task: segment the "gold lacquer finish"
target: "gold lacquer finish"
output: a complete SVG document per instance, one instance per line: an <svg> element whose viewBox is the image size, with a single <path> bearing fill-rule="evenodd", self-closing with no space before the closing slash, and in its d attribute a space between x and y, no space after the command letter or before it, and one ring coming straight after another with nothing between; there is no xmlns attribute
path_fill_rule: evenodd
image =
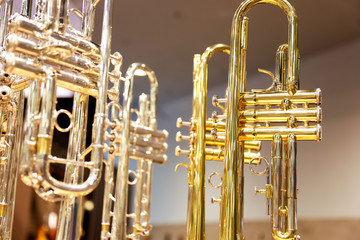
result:
<svg viewBox="0 0 360 240"><path fill-rule="evenodd" d="M176 154L188 154L190 161L189 165L182 163L177 166L186 166L188 173L189 194L187 226L187 239L205 239L205 215L204 188L205 160L224 161L224 174L213 173L221 178L221 184L214 186L209 178L210 185L216 188L221 188L221 197L212 201L220 204L220 228L219 239L225 240L234 239L244 240L243 213L244 185L244 164L248 164L252 173L259 175L266 174L267 182L265 189L255 190L255 193L261 193L266 194L267 212L271 217L273 238L278 240L283 239L292 240L299 239L297 232L296 207L297 192L296 179L296 141L307 140L321 141L321 89L311 90L298 90L299 55L297 45L297 16L293 7L285 0L246 0L238 7L233 20L231 47L220 44L207 48L203 55L195 55L194 66L194 81L193 116L189 122L184 122L178 118L177 127L188 126L190 131L189 137L178 133L177 140L189 140L189 147L186 151L176 147ZM259 69L260 72L270 75L273 81L270 87L263 89L254 89L250 92L246 92L246 60L248 25L249 19L245 16L249 9L260 3L268 3L278 6L286 13L289 23L288 36L288 43L280 46L276 55L276 67L275 76L268 71ZM226 97L222 99L215 95L212 101L213 105L221 109L221 113L214 112L210 118L206 118L207 66L210 56L216 52L226 52L230 54L229 80ZM270 161L259 155L260 146L261 141L272 141L272 156ZM253 168L253 164L265 163L266 167L263 172L256 172Z"/></svg>
<svg viewBox="0 0 360 240"><path fill-rule="evenodd" d="M205 239L205 161L224 161L224 154L225 138L220 134L225 132L225 126L226 116L226 110L221 103L223 101L214 95L212 103L215 107L219 107L223 112L220 117L217 112L213 113L211 118L206 117L207 86L208 70L208 64L210 59L213 54L219 52L230 53L228 45L218 44L208 48L203 54L194 56L194 79L193 108L193 115L190 122L183 122L180 117L177 121L177 126L180 127L184 125L189 127L190 132L189 136L183 136L179 131L177 134L177 141L188 140L189 144L188 150L182 150L178 146L174 154L179 155L183 153L188 155L190 160L189 165L179 164L188 168L188 182L189 183L188 196L187 234L187 239ZM245 142L245 159L246 163L250 163L251 159L255 159L251 164L258 164L257 158L261 157L259 151L262 144L258 141L252 142ZM213 202L221 202L219 199Z"/></svg>

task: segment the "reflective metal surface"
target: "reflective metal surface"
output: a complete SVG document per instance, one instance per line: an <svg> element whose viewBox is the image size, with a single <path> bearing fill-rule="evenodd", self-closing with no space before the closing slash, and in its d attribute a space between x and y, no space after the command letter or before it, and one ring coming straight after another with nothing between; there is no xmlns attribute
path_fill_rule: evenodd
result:
<svg viewBox="0 0 360 240"><path fill-rule="evenodd" d="M20 147L19 143L21 135L22 129L24 105L24 87L18 87L21 85L27 85L27 80L9 73L4 70L4 60L2 57L0 60L0 125L1 129L0 144L0 224L0 239L12 239L12 230L15 202L16 185L20 152ZM6 39L8 32L8 21L0 21L0 54L2 55L7 44ZM13 4L13 0L6 0L0 2L0 17L3 19L8 19L11 15ZM23 8L22 11L23 15L29 15L32 13Z"/></svg>
<svg viewBox="0 0 360 240"><path fill-rule="evenodd" d="M221 198L211 200L220 204L220 228L219 239L244 239L243 215L244 193L244 164L248 163L252 172L258 175L267 174L267 182L266 189L254 191L258 193L265 193L267 198L268 212L271 216L273 228L272 233L274 239L298 239L296 219L296 198L297 193L296 178L296 141L303 140L321 140L321 93L320 89L312 90L298 90L299 55L297 45L297 16L293 7L285 0L245 0L238 8L233 19L231 47L219 44L209 48L200 56L195 54L194 67L194 83L193 116L189 123L178 119L178 126L185 125L189 126L190 136L183 136L179 132L177 140L187 139L189 143L189 150L182 150L176 147L176 154L188 154L191 164L178 164L187 167L188 171L189 196L187 225L187 239L205 239L205 215L204 188L205 160L212 160L216 157L224 163L224 171L222 175L218 174L222 180L221 184L214 187L221 187ZM273 82L270 87L262 90L253 89L250 93L246 91L246 58L248 27L248 19L245 15L249 9L258 4L269 3L278 6L286 13L289 23L288 36L288 43L280 46L277 55L276 72L275 76L269 72L264 70L258 71L271 75ZM226 98L213 97L213 105L222 108L223 114L215 113L206 121L207 62L212 53L220 51L230 53L229 79ZM273 141L273 155L270 162L259 155L247 157L249 145L246 141ZM253 172L252 165L260 163L266 161L267 169L261 173ZM208 144L222 146L217 150L206 148Z"/></svg>
<svg viewBox="0 0 360 240"><path fill-rule="evenodd" d="M211 47L207 48L203 54L194 56L194 78L193 107L193 115L190 122L183 122L181 118L178 119L177 124L178 127L185 125L189 126L190 133L189 136L183 136L179 131L177 135L177 141L186 140L190 141L188 150L182 150L177 146L175 153L178 156L183 153L188 155L190 160L189 165L181 164L177 166L185 166L188 170L188 196L187 239L201 239L205 238L205 160L220 161L224 161L224 152L225 138L220 134L225 132L225 123L226 117L226 112L222 104L223 100L214 95L212 103L215 107L219 107L223 112L221 116L216 112L208 119L206 119L206 113L208 66L209 61L212 55L218 52L230 53L229 46L221 44L218 44ZM259 151L261 146L259 141L253 142L246 142L246 149L245 160L248 164L251 159L260 157Z"/></svg>
<svg viewBox="0 0 360 240"><path fill-rule="evenodd" d="M128 69L124 80L123 105L119 105L119 99L116 99L108 104L107 110L111 116L108 125L110 130L107 135L109 142L107 147L109 155L108 160L106 161L104 202L103 207L101 239L139 239L143 236L149 236L151 227L149 220L150 214L152 167L153 163L164 164L167 158L165 154L167 147L166 141L168 134L166 130L157 130L156 111L156 104L158 89L158 83L154 73L150 68L143 64L138 63L134 63ZM141 94L139 100L139 109L135 109L131 108L133 96L133 84L135 75L137 70L141 70L145 72L150 81L150 94ZM134 212L129 213L128 204L128 185L135 185L134 208ZM129 170L129 159L137 160L137 171ZM135 112L138 120L132 121L131 116L131 112ZM116 176L115 178L114 165L116 160L118 167ZM130 217L132 227L127 226L127 221ZM129 180L131 174L134 180ZM127 230L131 228L130 232Z"/></svg>
<svg viewBox="0 0 360 240"><path fill-rule="evenodd" d="M149 222L151 187L152 163L164 164L166 160L166 145L167 132L156 130L156 99L158 84L153 71L143 64L135 64L130 67L126 78L121 77L122 56L118 53L110 54L113 0L103 0L104 7L101 43L99 46L91 40L94 29L95 9L100 0L83 0L82 10L69 9L69 0L37 0L35 13L31 19L31 1L23 0L21 13L15 13L10 18L12 1L2 1L3 17L10 20L1 22L1 37L4 49L0 55L4 70L2 74L3 82L7 84L3 86L0 119L3 126L10 132L3 135L1 142L11 144L20 134L23 107L18 98L23 98L22 89L29 87L28 103L25 110L24 135L21 144L21 153L20 172L22 180L28 185L33 187L39 196L49 201L61 201L56 239L79 239L82 234L83 205L82 196L87 195L97 187L101 177L104 152L108 151L109 160L105 161L106 169L114 170L113 159L119 157L117 188L118 193L113 193L113 188L108 181L111 171L106 172L106 190L108 194L104 206L109 210L113 207L109 199L111 193L119 200L115 203L112 223L112 239L126 238L137 239L141 236L147 236L152 227ZM151 83L151 95L142 95L140 101L139 120L130 124L132 93L132 84L135 72L139 69L146 71ZM139 161L135 202L136 207L134 215L128 216L126 211L120 211L127 206L128 164L129 157ZM69 139L66 158L56 157L52 148L54 129L60 132L69 133ZM56 110L56 95L57 87L62 87L74 92L72 112L62 109ZM88 121L89 96L96 98L96 106L91 135L91 145L86 145L86 132ZM80 30L74 28L69 21L69 16L75 13L83 22ZM129 217L133 218L133 233L124 233L125 220ZM120 81L125 81L124 106L120 106ZM58 121L59 115L66 115L70 124L64 128ZM2 164L16 174L17 162L15 155L12 164ZM17 154L20 143L8 151L7 157ZM52 168L63 170L63 178L53 175ZM1 217L6 215L8 203L2 202ZM14 196L15 187L2 192ZM8 81L8 74L16 75L18 80ZM102 236L108 238L111 234L103 231ZM11 177L12 185L16 179L16 175ZM11 217L5 225L11 225ZM11 93L12 89L22 93ZM111 145L105 144L106 140L110 141Z"/></svg>

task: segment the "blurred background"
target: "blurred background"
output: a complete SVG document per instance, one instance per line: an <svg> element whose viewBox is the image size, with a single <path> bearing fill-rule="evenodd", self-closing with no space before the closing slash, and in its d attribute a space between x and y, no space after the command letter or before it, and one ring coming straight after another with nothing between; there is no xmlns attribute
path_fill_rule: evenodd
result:
<svg viewBox="0 0 360 240"><path fill-rule="evenodd" d="M347 238L359 239L360 229L360 193L359 189L360 149L360 110L359 106L360 86L359 76L360 62L360 0L323 0L311 1L289 0L297 11L299 22L299 48L301 56L300 71L300 90L321 88L323 95L323 120L322 124L323 138L322 142L298 142L298 214L300 235L306 239L343 239ZM208 46L218 43L230 44L231 24L234 13L241 1L199 0L195 1L153 0L124 0L115 2L113 26L112 49L121 53L124 59L123 74L132 62L143 62L149 65L156 73L159 83L158 116L158 128L169 130L168 162L162 166L155 166L152 187L151 218L153 230L151 239L178 240L185 239L185 228L187 205L187 174L185 168L180 168L176 174L173 170L178 163L189 161L186 156L178 157L174 155L177 118L190 119L192 108L192 79L193 55L202 53ZM254 88L267 88L271 83L269 76L257 72L258 67L274 72L276 50L279 45L287 42L287 19L281 9L268 4L254 7L247 15L250 19L249 28L249 42L247 58L247 90ZM245 199L246 239L262 240L271 238L269 218L265 213L265 196L254 196L254 187L265 187L265 178L253 175L246 168L245 183ZM38 212L45 209L45 203L35 198L33 191L19 181L17 196L14 230L14 239L32 239L28 234L34 227L36 206L41 206ZM214 93L223 97L227 85L228 55L218 54L213 57L209 66L209 83L208 96L210 100ZM89 196L94 207L85 216L87 221L83 229L88 232L85 239L99 239L102 194L100 190ZM220 190L213 190L206 184L206 207L207 239L218 239L219 205L210 203L211 196L220 197ZM101 7L97 10L94 42L100 42L102 12ZM148 82L135 80L134 95L150 91ZM206 167L207 176L214 171L222 172L222 165L218 163L209 163ZM38 218L48 220L50 212L57 212L56 207L50 207L47 214L40 212ZM269 157L270 145L264 144L262 154ZM74 0L72 5L81 9L81 1ZM65 104L67 99L59 100Z"/></svg>

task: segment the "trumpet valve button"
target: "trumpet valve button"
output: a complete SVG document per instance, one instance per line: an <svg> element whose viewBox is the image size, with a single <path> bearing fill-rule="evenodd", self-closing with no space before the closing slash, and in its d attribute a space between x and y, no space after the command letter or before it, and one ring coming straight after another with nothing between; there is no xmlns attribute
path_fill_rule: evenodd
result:
<svg viewBox="0 0 360 240"><path fill-rule="evenodd" d="M183 140L190 140L190 136L181 135L183 134L179 131L176 133L176 141L179 142Z"/></svg>
<svg viewBox="0 0 360 240"><path fill-rule="evenodd" d="M180 116L177 120L176 124L177 128L181 128L183 126L190 126L190 122L184 122Z"/></svg>
<svg viewBox="0 0 360 240"><path fill-rule="evenodd" d="M181 156L179 155L184 154L189 155L191 153L190 150L183 150L179 147L181 146L177 146L175 149L175 155L177 156Z"/></svg>

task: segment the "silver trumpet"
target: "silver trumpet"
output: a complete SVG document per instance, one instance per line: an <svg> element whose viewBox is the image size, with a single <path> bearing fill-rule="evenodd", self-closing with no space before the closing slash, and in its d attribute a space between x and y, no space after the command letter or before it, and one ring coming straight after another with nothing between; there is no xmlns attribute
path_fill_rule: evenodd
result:
<svg viewBox="0 0 360 240"><path fill-rule="evenodd" d="M151 184L153 163L165 164L167 157L165 154L167 147L166 139L169 133L165 130L157 130L156 111L156 103L158 88L158 83L153 71L144 64L135 63L131 65L127 71L124 87L123 100L122 107L117 100L109 103L107 108L110 118L108 123L109 129L107 133L108 145L108 158L105 162L106 167L105 176L105 189L103 207L101 239L141 239L142 236L149 236L151 226L149 222L151 190ZM150 94L141 94L139 100L139 110L131 108L134 75L140 70L144 71L150 80L151 87ZM134 212L130 213L127 208L128 192L128 185L135 185ZM137 160L137 171L129 170L129 159L133 159ZM137 120L132 122L131 118L131 112L137 113ZM118 162L116 181L115 180L114 162ZM127 220L130 220L132 227L127 226ZM129 175L133 176L134 180L129 180Z"/></svg>
<svg viewBox="0 0 360 240"><path fill-rule="evenodd" d="M68 10L68 1L52 0L50 1L38 1L35 19L29 19L17 14L12 15L9 24L9 34L7 38L5 66L6 71L30 79L30 85L29 104L27 108L24 126L24 135L20 168L22 180L27 184L36 188L39 195L49 200L55 200L60 196L81 196L90 193L97 185L100 179L102 158L104 145L106 103L108 94L108 77L119 78L116 72L109 74L110 58L115 68L120 64L121 58L119 53L110 55L111 23L110 17L112 0L105 0L105 8L101 49L95 44L90 41L93 28L94 8L98 1L84 0L83 5L83 12L74 9ZM86 180L75 183L58 180L50 174L50 166L55 163L65 165L73 165L80 169L89 169L89 175ZM70 132L70 143L78 145L72 151L68 151L68 155L66 159L56 157L51 154L52 141L54 128L61 132ZM65 110L55 110L57 85L75 92L74 100L74 108L72 113ZM96 110L94 122L92 142L86 149L83 132L87 123L87 107L88 95L96 98ZM82 32L77 31L68 24L69 13L75 13L83 19ZM70 125L66 128L60 127L56 119L61 114L66 114L70 120ZM85 161L86 155L91 155L91 161Z"/></svg>
<svg viewBox="0 0 360 240"><path fill-rule="evenodd" d="M19 143L22 131L24 104L24 88L26 88L28 83L27 80L9 73L4 70L4 61L0 57L0 125L1 129L0 144L0 239L4 240L11 239L15 201L16 186L17 178L20 147ZM0 21L0 55L2 55L6 46L6 37L8 33L8 21ZM11 0L0 1L0 17L3 19L9 19L12 11L13 1ZM25 17L31 14L30 8L28 8L28 3L24 2L20 13Z"/></svg>
<svg viewBox="0 0 360 240"><path fill-rule="evenodd" d="M13 74L26 80L21 81L13 87L19 89L29 86L28 103L25 112L24 130L22 143L20 165L19 169L23 182L32 187L43 198L49 201L62 201L56 239L79 239L82 229L77 225L81 223L81 197L89 193L97 187L101 177L103 155L104 151L106 111L107 101L117 97L118 91L108 88L108 81L116 82L120 80L120 67L122 59L120 53L110 54L111 32L113 0L104 0L104 8L101 47L91 41L94 25L95 9L100 0L83 0L82 11L75 9L69 9L69 0L37 0L35 13L32 19L17 13L11 16L8 25L5 48L1 58L5 71L9 74ZM54 128L61 132L69 132L69 144L66 158L55 157L52 153L53 132ZM74 92L73 108L72 112L62 109L56 111L56 87L62 87ZM88 103L89 96L96 98L96 109L94 118L91 144L86 147L86 134ZM75 14L83 20L81 30L74 29L69 22L70 14ZM63 179L57 179L49 170L60 165L64 166ZM67 115L70 121L69 127L64 128L59 125L57 117L61 114ZM23 12L30 11L31 1L23 1Z"/></svg>

